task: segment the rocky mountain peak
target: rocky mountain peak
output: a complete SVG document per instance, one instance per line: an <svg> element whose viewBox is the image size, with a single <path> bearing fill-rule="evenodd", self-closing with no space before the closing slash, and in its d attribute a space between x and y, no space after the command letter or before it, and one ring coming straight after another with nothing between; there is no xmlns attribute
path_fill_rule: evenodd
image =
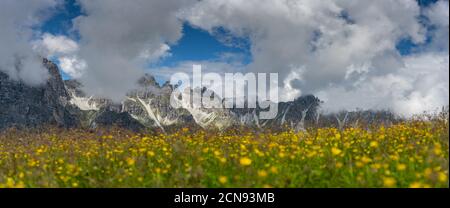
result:
<svg viewBox="0 0 450 208"><path fill-rule="evenodd" d="M66 108L70 97L66 90L57 66L47 59L43 59L43 64L48 70L50 75L47 81L44 85L37 87L31 87L21 82L10 79L8 75L0 71L0 129L16 126L21 127L25 127L49 124L56 124L60 126L73 126L77 124L76 118Z"/></svg>
<svg viewBox="0 0 450 208"><path fill-rule="evenodd" d="M6 73L0 72L0 129L11 127L31 127L52 124L66 127L79 126L93 128L100 126L111 126L115 125L136 130L147 128L157 128L163 131L168 127L172 126L197 125L203 128L212 128L225 129L231 126L252 126L260 128L276 128L288 126L303 131L309 124L317 125L335 123L337 127L341 128L348 122L357 123L361 122L370 123L382 119L388 121L393 120L394 116L388 112L361 112L327 115L321 115L319 111L321 101L313 95L303 96L293 101L278 103L278 112L275 118L270 120L260 120L257 115L265 109L238 108L228 109L223 107L215 108L206 108L202 106L194 106L188 94L216 95L207 88L187 89L175 98L180 108L174 108L171 104L172 91L177 87L167 82L161 87L152 75L147 74L137 81L138 87L128 93L126 98L120 103L113 103L110 99L90 96L83 92L83 84L76 80L63 80L56 64L44 58L42 64L48 69L49 77L44 85L37 87L32 87L18 81L11 80ZM218 106L225 101L219 97Z"/></svg>
<svg viewBox="0 0 450 208"><path fill-rule="evenodd" d="M139 86L146 87L152 86L153 87L159 86L154 77L155 76L153 76L149 74L146 74L138 80L138 82Z"/></svg>

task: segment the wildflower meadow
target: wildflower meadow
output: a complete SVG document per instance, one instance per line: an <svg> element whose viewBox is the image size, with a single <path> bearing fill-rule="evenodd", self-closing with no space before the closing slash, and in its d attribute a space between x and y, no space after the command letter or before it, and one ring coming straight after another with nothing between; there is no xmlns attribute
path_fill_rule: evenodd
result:
<svg viewBox="0 0 450 208"><path fill-rule="evenodd" d="M11 130L0 135L0 187L397 187L414 188L449 187L448 181L449 147L447 122L412 121L397 124L387 127L382 126L370 129L358 128L349 128L341 130L334 128L309 129L303 132L296 132L289 130L275 132L246 129L235 129L219 132L181 128L170 133L145 133L140 134L120 129L113 129L102 131L92 131L76 129L62 130L55 128L33 132Z"/></svg>

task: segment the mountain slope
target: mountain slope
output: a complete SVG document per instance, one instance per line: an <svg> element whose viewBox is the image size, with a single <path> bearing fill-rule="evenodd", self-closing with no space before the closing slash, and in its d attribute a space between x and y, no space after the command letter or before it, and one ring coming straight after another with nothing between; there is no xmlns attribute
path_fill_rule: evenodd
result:
<svg viewBox="0 0 450 208"><path fill-rule="evenodd" d="M171 126L178 126L195 124L205 129L210 128L224 129L234 126L252 126L262 128L268 128L285 126L289 126L301 129L305 128L305 122L313 120L316 116L316 111L320 104L320 100L313 96L309 96L301 97L292 102L284 103L280 103L278 113L275 119L271 120L259 120L258 115L264 109L244 109L206 108L192 105L189 94L215 94L207 89L187 89L178 95L176 102L180 108L175 108L171 106L170 101L174 87L167 83L160 87L151 75L146 75L138 81L138 88L129 92L126 99L119 104L114 104L109 100L87 96L83 93L81 84L75 80L70 80L66 81L66 86L71 97L70 103L81 110L81 115L89 115L82 120L85 125L92 126L95 122L96 117L100 116L102 112L126 113L146 127L159 128L164 131L165 128Z"/></svg>
<svg viewBox="0 0 450 208"><path fill-rule="evenodd" d="M77 118L66 107L70 99L56 65L44 58L43 62L44 66L49 70L50 77L44 85L39 87L31 87L18 81L11 80L6 73L0 72L0 129L16 126L19 127L29 127L47 124L55 124L61 126L68 127L77 125Z"/></svg>
<svg viewBox="0 0 450 208"><path fill-rule="evenodd" d="M0 129L11 127L32 127L50 124L65 127L80 127L95 128L101 126L118 126L136 130L148 128L158 128L164 131L169 127L188 126L197 125L205 129L215 128L224 129L234 126L246 126L260 128L292 128L298 131L304 130L309 126L333 126L341 129L348 125L356 126L361 123L374 124L380 123L389 124L397 118L388 111L373 112L369 111L342 112L337 114L320 115L319 110L321 102L317 97L311 95L300 97L291 102L279 103L277 116L273 119L267 120L258 119L259 113L266 110L260 108L252 109L246 108L242 109L208 108L193 106L189 94L215 94L205 88L201 89L187 89L176 97L176 103L182 108L174 108L170 102L174 86L167 83L160 87L151 75L145 75L139 80L137 89L131 90L121 103L114 103L108 99L87 96L82 90L82 86L77 80L69 80L63 81L56 65L44 58L43 63L49 71L50 76L46 83L39 87L31 87L20 82L9 79L7 74L0 72ZM216 102L225 102L222 98Z"/></svg>

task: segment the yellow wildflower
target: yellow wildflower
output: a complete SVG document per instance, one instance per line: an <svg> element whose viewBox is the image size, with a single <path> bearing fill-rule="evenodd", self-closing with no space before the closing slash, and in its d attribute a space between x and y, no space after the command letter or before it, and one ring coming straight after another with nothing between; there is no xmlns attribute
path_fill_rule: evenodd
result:
<svg viewBox="0 0 450 208"><path fill-rule="evenodd" d="M438 176L438 180L443 183L447 182L448 178L448 175L442 172L439 172Z"/></svg>
<svg viewBox="0 0 450 208"><path fill-rule="evenodd" d="M397 164L397 170L400 171L404 171L405 170L407 166L405 164L399 163L401 164Z"/></svg>
<svg viewBox="0 0 450 208"><path fill-rule="evenodd" d="M390 187L388 188L393 187L396 185L396 180L394 178L390 177L386 177L383 179L383 183L384 187Z"/></svg>
<svg viewBox="0 0 450 208"><path fill-rule="evenodd" d="M239 161L242 166L247 166L251 165L252 161L250 158L246 157L242 157Z"/></svg>
<svg viewBox="0 0 450 208"><path fill-rule="evenodd" d="M423 185L419 182L415 182L411 183L409 187L412 188L421 188L422 186Z"/></svg>
<svg viewBox="0 0 450 208"><path fill-rule="evenodd" d="M341 154L342 152L343 151L338 148L334 147L333 146L331 150L332 154L332 155L336 156Z"/></svg>
<svg viewBox="0 0 450 208"><path fill-rule="evenodd" d="M375 148L377 148L379 145L377 141L373 141L371 142L370 143L370 147Z"/></svg>
<svg viewBox="0 0 450 208"><path fill-rule="evenodd" d="M227 183L228 179L226 176L220 176L218 179L221 184L223 184Z"/></svg>
<svg viewBox="0 0 450 208"><path fill-rule="evenodd" d="M132 158L127 158L126 161L129 166L133 166L135 164L135 160Z"/></svg>
<svg viewBox="0 0 450 208"><path fill-rule="evenodd" d="M268 176L266 175L268 175L266 171L262 170L259 170L257 174L258 174L259 177L264 178Z"/></svg>

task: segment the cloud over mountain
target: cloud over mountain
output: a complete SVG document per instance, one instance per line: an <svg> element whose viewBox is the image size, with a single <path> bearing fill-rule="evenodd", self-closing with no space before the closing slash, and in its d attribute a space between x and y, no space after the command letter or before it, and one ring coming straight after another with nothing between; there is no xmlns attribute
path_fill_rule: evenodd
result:
<svg viewBox="0 0 450 208"><path fill-rule="evenodd" d="M188 5L189 1L181 0L149 1L145 0L128 1L114 0L110 1L80 0L79 2L85 14L75 19L74 28L81 36L79 57L87 62L87 70L80 78L88 93L106 96L118 101L135 85L137 80L142 76L143 70L148 62L157 59L169 50L168 44L175 44L182 37L182 23L176 16L177 12Z"/></svg>
<svg viewBox="0 0 450 208"><path fill-rule="evenodd" d="M329 110L335 110L353 108L387 108L410 114L448 104L448 80L434 74L448 75L448 60L443 56L448 56L448 17L448 1L441 1L424 10L413 0L392 1L388 0L374 1L322 1L308 0L302 1L284 0L280 1L260 0L239 1L235 0L204 0L195 5L192 9L185 11L183 15L190 23L213 33L216 28L224 28L236 36L249 38L251 42L251 50L253 61L249 66L250 71L263 72L279 72L280 76L291 93L292 89L307 93L317 94L327 101ZM417 45L425 44L429 24L438 27L433 31L434 41L444 50L437 53L432 49L424 53L403 57L397 49L397 42L406 39ZM421 24L420 15L426 15L429 20L428 25ZM417 64L427 60L429 65ZM431 83L442 87L430 87Z"/></svg>
<svg viewBox="0 0 450 208"><path fill-rule="evenodd" d="M1 28L0 37L0 71L5 72L14 80L19 80L31 85L39 85L43 83L48 76L48 72L42 65L42 60L38 58L34 52L30 43L29 42L32 38L35 32L32 28L42 23L51 13L51 9L52 9L59 5L59 1L55 0L36 0L32 1L18 0L5 0L1 2L0 11L0 24Z"/></svg>
<svg viewBox="0 0 450 208"><path fill-rule="evenodd" d="M79 79L85 71L87 67L87 65L85 61L79 58L78 59L79 46L77 42L63 35L56 36L51 34L45 33L42 37L37 40L33 41L33 49L43 57L52 57L58 59L61 70L67 74L72 78Z"/></svg>
<svg viewBox="0 0 450 208"><path fill-rule="evenodd" d="M178 70L187 71L189 64L204 64L207 71L274 72L280 73L280 101L291 100L301 95L315 94L325 101L324 108L331 111L360 108L369 109L390 109L406 116L448 104L449 1L440 0L425 7L419 5L416 0L343 0L339 1L293 0L205 0L123 1L77 0L83 14L73 19L73 29L67 33L75 33L79 39L71 39L63 35L50 34L33 29L45 20L61 2L57 0L16 1L4 0L0 9L0 21L2 28L0 35L0 70L8 73L13 78L34 85L41 84L48 74L38 63L37 54L58 59L63 71L82 82L86 93L108 97L120 101L142 75L151 68L155 74L167 75ZM197 29L205 30L230 46L236 37L249 40L250 63L232 63L222 60L183 61L167 66L149 66L172 54L171 48L183 37L183 24L189 24ZM404 40L414 47L413 53L402 53L398 44Z"/></svg>

